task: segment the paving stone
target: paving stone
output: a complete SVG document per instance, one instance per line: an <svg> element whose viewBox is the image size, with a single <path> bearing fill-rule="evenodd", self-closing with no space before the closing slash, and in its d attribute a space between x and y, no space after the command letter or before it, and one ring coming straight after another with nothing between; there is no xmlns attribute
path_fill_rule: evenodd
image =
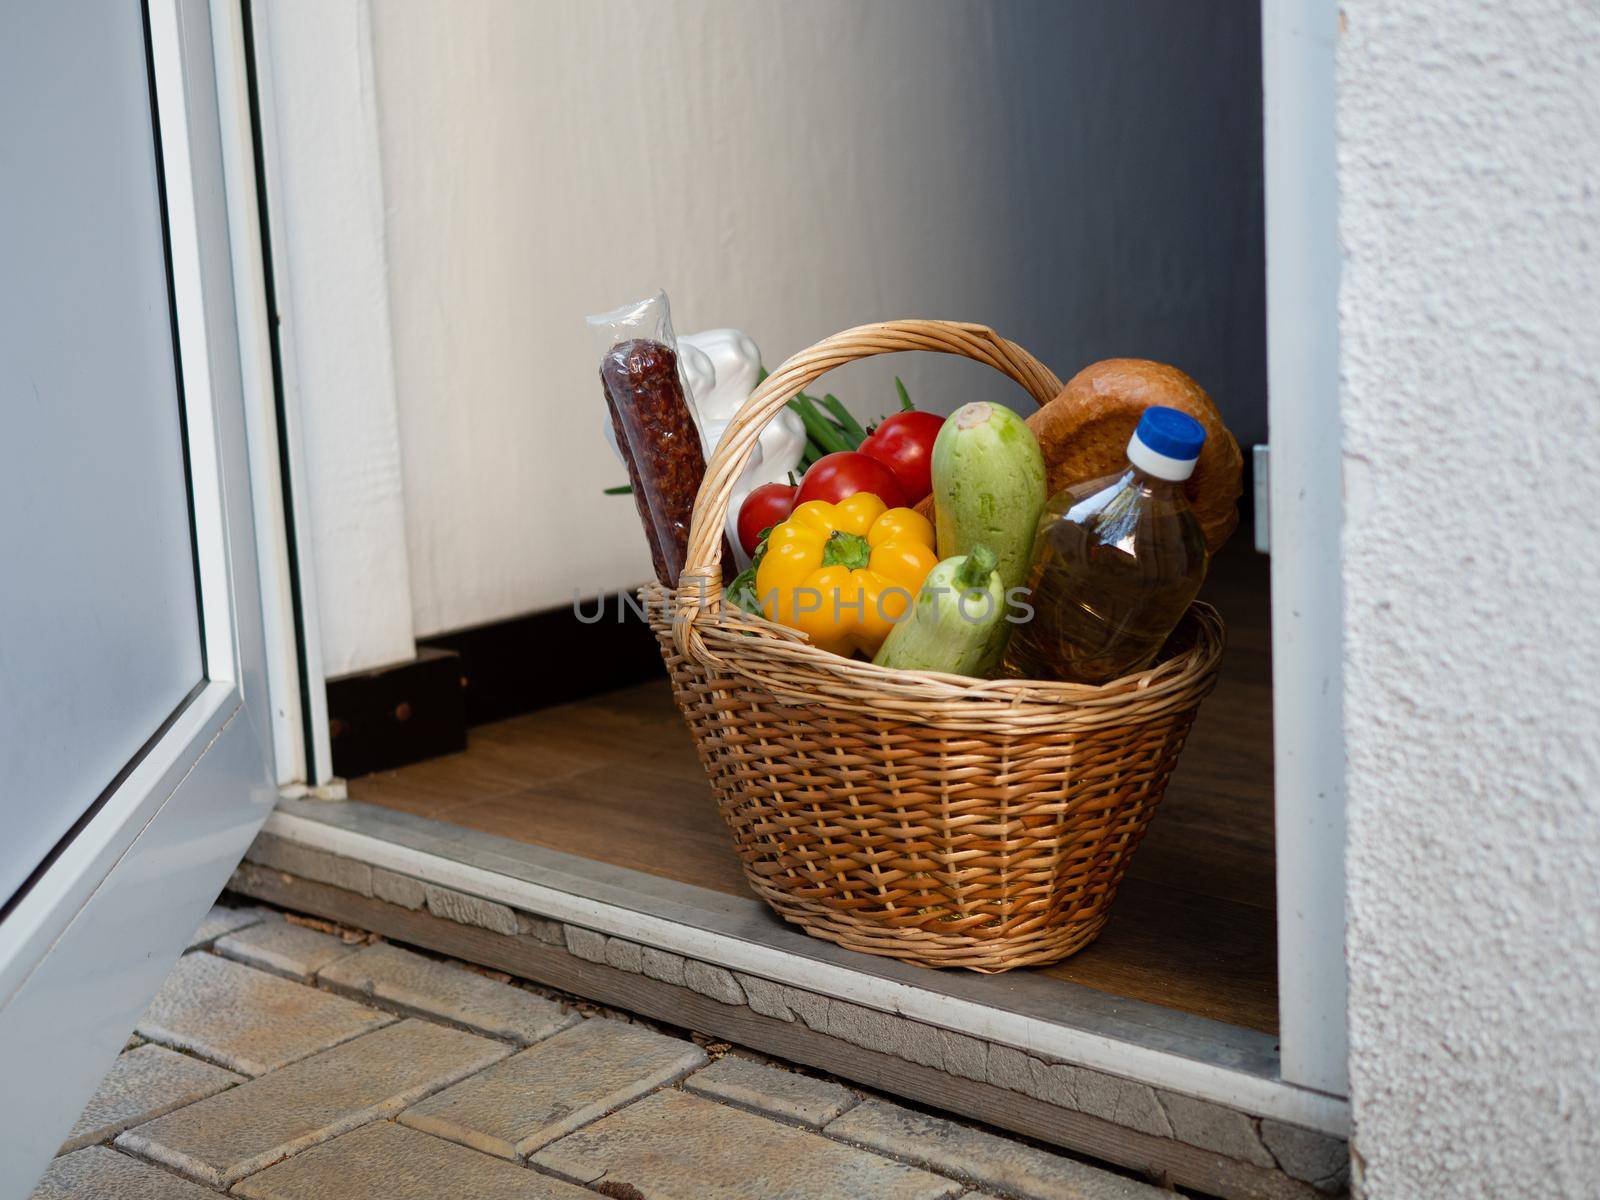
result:
<svg viewBox="0 0 1600 1200"><path fill-rule="evenodd" d="M502 1059L511 1049L503 1043L423 1021L404 1020L127 1131L115 1144L217 1187L225 1187L273 1163L400 1109Z"/></svg>
<svg viewBox="0 0 1600 1200"><path fill-rule="evenodd" d="M371 997L411 1012L435 1016L479 1031L528 1045L579 1021L578 1014L563 1012L558 1004L524 990L448 964L432 960L387 943L377 943L336 962L321 972L320 982L332 988L365 997Z"/></svg>
<svg viewBox="0 0 1600 1200"><path fill-rule="evenodd" d="M888 1054L908 1061L942 1070L943 1060L941 1043L934 1028L905 1018L862 1006L830 999L826 1008L825 1026L828 1034L858 1046Z"/></svg>
<svg viewBox="0 0 1600 1200"><path fill-rule="evenodd" d="M1269 1119L1262 1119L1260 1126L1261 1139L1284 1171L1296 1178L1312 1182L1328 1190L1334 1190L1348 1173L1349 1153L1347 1144L1339 1139Z"/></svg>
<svg viewBox="0 0 1600 1200"><path fill-rule="evenodd" d="M885 1200L944 1200L965 1190L955 1182L821 1137L816 1134L672 1088L656 1093L546 1147L531 1159L539 1167L614 1195L642 1195L654 1200Z"/></svg>
<svg viewBox="0 0 1600 1200"><path fill-rule="evenodd" d="M523 1157L574 1129L703 1064L707 1056L697 1045L614 1020L594 1017L518 1053L496 1067L424 1101L401 1115L401 1123L506 1158Z"/></svg>
<svg viewBox="0 0 1600 1200"><path fill-rule="evenodd" d="M747 999L748 1006L759 1014L792 1023L796 1018L787 1000L791 990L767 980L738 973L736 979Z"/></svg>
<svg viewBox="0 0 1600 1200"><path fill-rule="evenodd" d="M1034 1084L1032 1078L1033 1069L1044 1065L1025 1053L1012 1047L990 1042L986 1057L986 1081L995 1086L1025 1094L1033 1094Z"/></svg>
<svg viewBox="0 0 1600 1200"><path fill-rule="evenodd" d="M214 1193L162 1170L103 1147L93 1146L55 1158L30 1200L216 1200Z"/></svg>
<svg viewBox="0 0 1600 1200"><path fill-rule="evenodd" d="M708 997L727 1005L744 1006L745 999L742 989L732 973L721 967L690 958L685 960L685 986Z"/></svg>
<svg viewBox="0 0 1600 1200"><path fill-rule="evenodd" d="M256 1200L432 1200L448 1197L469 1197L473 1200L593 1200L593 1194L546 1176L383 1120L343 1135L241 1181L231 1194Z"/></svg>
<svg viewBox="0 0 1600 1200"><path fill-rule="evenodd" d="M546 944L557 945L564 945L564 929L560 922L526 913L517 913L519 930L522 935L531 936Z"/></svg>
<svg viewBox="0 0 1600 1200"><path fill-rule="evenodd" d="M1168 1112L1159 1101L1153 1088L1145 1084L1064 1063L1038 1064L1034 1071L1036 1079L1044 1083L1030 1094L1105 1119L1122 1126L1161 1137L1176 1137Z"/></svg>
<svg viewBox="0 0 1600 1200"><path fill-rule="evenodd" d="M643 973L643 947L637 943L614 937L607 939L606 950L606 958L607 964L621 970L636 974Z"/></svg>
<svg viewBox="0 0 1600 1200"><path fill-rule="evenodd" d="M65 1153L110 1138L128 1128L214 1094L243 1081L245 1077L154 1044L145 1044L121 1054L106 1074L58 1152Z"/></svg>
<svg viewBox="0 0 1600 1200"><path fill-rule="evenodd" d="M989 1043L984 1059L987 1082L1055 1105L1096 1116L1138 1131L1166 1138L1174 1137L1172 1126L1153 1089L1147 1085L1064 1063L1046 1062L1010 1047Z"/></svg>
<svg viewBox="0 0 1600 1200"><path fill-rule="evenodd" d="M801 989L793 989L785 988L784 993L784 1002L799 1021L816 1032L828 1033L830 1006L835 1003L821 994Z"/></svg>
<svg viewBox="0 0 1600 1200"><path fill-rule="evenodd" d="M1251 1117L1219 1105L1163 1091L1158 1098L1172 1127L1172 1135L1176 1140L1266 1168L1274 1168L1278 1165L1262 1143Z"/></svg>
<svg viewBox="0 0 1600 1200"><path fill-rule="evenodd" d="M308 880L324 883L370 897L373 893L371 865L294 843L272 834L261 833L245 854L249 861Z"/></svg>
<svg viewBox="0 0 1600 1200"><path fill-rule="evenodd" d="M686 986L686 961L681 956L649 947L644 947L641 959L641 971L648 977L679 986Z"/></svg>
<svg viewBox="0 0 1600 1200"><path fill-rule="evenodd" d="M372 870L372 882L373 894L376 898L414 910L422 909L426 903L426 889L422 881L375 866Z"/></svg>
<svg viewBox="0 0 1600 1200"><path fill-rule="evenodd" d="M578 957L591 962L604 963L606 958L606 939L604 935L578 926L566 926L564 930L566 946L569 952Z"/></svg>
<svg viewBox="0 0 1600 1200"><path fill-rule="evenodd" d="M308 982L325 966L360 949L360 943L347 943L338 937L286 921L273 921L254 926L218 939L214 947L216 953L265 971Z"/></svg>
<svg viewBox="0 0 1600 1200"><path fill-rule="evenodd" d="M426 908L435 916L462 924L470 924L503 934L516 935L519 931L518 919L514 911L505 905L439 887L432 884L425 884Z"/></svg>
<svg viewBox="0 0 1600 1200"><path fill-rule="evenodd" d="M1171 1195L1139 1182L948 1120L928 1116L878 1100L869 1099L825 1127L828 1134L941 1171L957 1174L984 1186L1032 1200L1169 1200Z"/></svg>
<svg viewBox="0 0 1600 1200"><path fill-rule="evenodd" d="M393 1016L210 954L190 954L181 958L138 1025L137 1032L149 1040L190 1051L247 1075L261 1075L394 1021Z"/></svg>
<svg viewBox="0 0 1600 1200"><path fill-rule="evenodd" d="M1332 1197L1347 1197L1353 1194L1360 1194L1359 1185L1352 1189L1352 1163L1347 1159L1335 1173L1327 1177L1311 1181L1316 1190Z"/></svg>
<svg viewBox="0 0 1600 1200"><path fill-rule="evenodd" d="M975 1081L983 1081L987 1074L987 1043L968 1036L941 1029L938 1033L943 1069L951 1074Z"/></svg>
<svg viewBox="0 0 1600 1200"><path fill-rule="evenodd" d="M856 1096L841 1085L729 1055L689 1077L683 1085L691 1091L756 1109L810 1126L819 1127L834 1119L856 1102Z"/></svg>
<svg viewBox="0 0 1600 1200"><path fill-rule="evenodd" d="M225 934L257 924L270 918L277 919L277 914L263 908L230 908L217 905L212 907L189 940L187 949L192 950L208 945Z"/></svg>

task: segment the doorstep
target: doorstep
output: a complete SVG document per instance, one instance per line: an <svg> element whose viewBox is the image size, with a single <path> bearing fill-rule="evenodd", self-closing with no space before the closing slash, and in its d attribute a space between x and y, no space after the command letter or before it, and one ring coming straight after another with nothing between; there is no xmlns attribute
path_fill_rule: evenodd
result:
<svg viewBox="0 0 1600 1200"><path fill-rule="evenodd" d="M1037 975L936 972L844 950L777 920L762 903L359 802L329 803L282 799L231 885L243 893L367 928L825 1070L876 1088L1226 1197L1312 1197L1342 1192L1348 1103L1280 1080L1276 1041L1270 1035Z"/></svg>

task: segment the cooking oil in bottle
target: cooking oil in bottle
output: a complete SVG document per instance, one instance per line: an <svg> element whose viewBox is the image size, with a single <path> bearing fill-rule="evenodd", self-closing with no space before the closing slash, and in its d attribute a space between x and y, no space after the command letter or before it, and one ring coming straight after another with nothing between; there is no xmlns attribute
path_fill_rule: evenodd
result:
<svg viewBox="0 0 1600 1200"><path fill-rule="evenodd" d="M1004 664L1005 674L1014 677L1100 684L1149 666L1203 583L1209 559L1202 532L1183 492L1183 483L1192 472L1206 434L1202 424L1177 409L1154 407L1145 410L1128 447L1128 465L1122 473L1068 487L1048 501L1035 538L1027 601L1035 612L1011 632Z"/></svg>

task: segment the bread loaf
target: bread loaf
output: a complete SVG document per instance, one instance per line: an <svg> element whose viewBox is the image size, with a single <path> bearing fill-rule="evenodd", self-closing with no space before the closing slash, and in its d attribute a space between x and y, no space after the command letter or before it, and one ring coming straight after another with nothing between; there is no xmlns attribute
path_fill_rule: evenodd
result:
<svg viewBox="0 0 1600 1200"><path fill-rule="evenodd" d="M1146 359L1106 359L1084 368L1069 381L1058 396L1026 419L1040 444L1046 466L1048 491L1052 495L1075 483L1120 471L1126 464L1126 447L1144 409L1154 405L1176 408L1199 420L1208 434L1195 469L1184 489L1213 553L1221 547L1238 524L1237 502L1242 492L1242 457L1238 444L1224 424L1214 403L1197 382L1178 368Z"/></svg>

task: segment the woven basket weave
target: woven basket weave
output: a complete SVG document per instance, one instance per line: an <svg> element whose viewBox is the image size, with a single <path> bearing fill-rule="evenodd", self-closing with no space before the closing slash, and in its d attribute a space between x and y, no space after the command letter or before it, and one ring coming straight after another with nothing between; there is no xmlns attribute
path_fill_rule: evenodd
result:
<svg viewBox="0 0 1600 1200"><path fill-rule="evenodd" d="M1042 404L1061 390L1057 377L1020 348L980 325L908 320L859 327L830 337L783 363L742 408L713 454L696 501L684 575L676 592L651 584L642 592L675 692L753 890L785 919L842 946L924 965L994 972L1057 961L1092 942L1170 776L1199 704L1215 682L1224 633L1216 612L1194 604L1155 667L1101 686L961 677L881 668L815 648L799 633L721 603L721 543L730 493L764 426L794 394L837 365L882 353L921 349L960 355L999 369Z"/></svg>

